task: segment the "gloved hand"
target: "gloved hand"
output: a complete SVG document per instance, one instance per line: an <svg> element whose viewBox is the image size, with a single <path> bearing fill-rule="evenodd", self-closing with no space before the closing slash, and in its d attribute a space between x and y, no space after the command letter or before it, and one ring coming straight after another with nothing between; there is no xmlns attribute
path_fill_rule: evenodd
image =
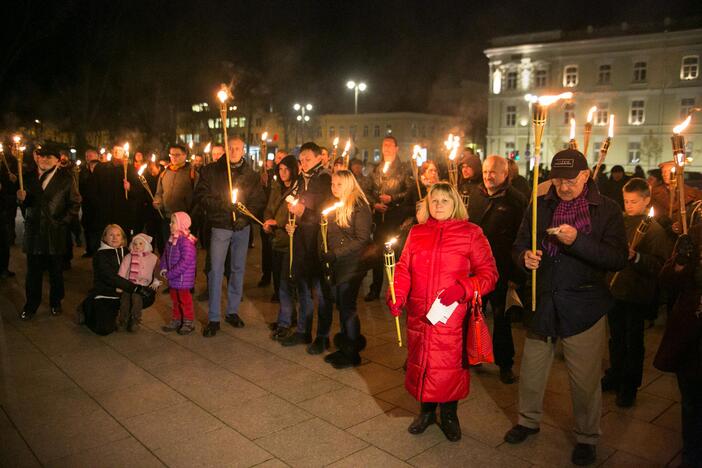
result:
<svg viewBox="0 0 702 468"><path fill-rule="evenodd" d="M390 311L393 316L398 317L401 315L403 307L405 303L404 299L398 296L396 297L396 301L393 305L392 296L389 288L386 293L386 303Z"/></svg>
<svg viewBox="0 0 702 468"><path fill-rule="evenodd" d="M456 283L451 286L447 288L439 294L439 298L442 305L447 306L454 303L462 300L465 296L466 292L462 284Z"/></svg>
<svg viewBox="0 0 702 468"><path fill-rule="evenodd" d="M679 236L674 249L675 263L683 266L688 265L692 262L694 254L694 245L691 238L689 234L683 234Z"/></svg>
<svg viewBox="0 0 702 468"><path fill-rule="evenodd" d="M335 260L336 256L333 252L329 251L327 252L322 252L320 256L322 261L331 265Z"/></svg>

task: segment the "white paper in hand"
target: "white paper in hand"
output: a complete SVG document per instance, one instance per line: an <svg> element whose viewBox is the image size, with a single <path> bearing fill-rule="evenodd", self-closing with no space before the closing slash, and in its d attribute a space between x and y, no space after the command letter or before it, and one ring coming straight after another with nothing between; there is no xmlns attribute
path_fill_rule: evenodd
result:
<svg viewBox="0 0 702 468"><path fill-rule="evenodd" d="M448 320L457 307L459 302L455 302L447 306L443 305L438 297L437 297L433 303L429 311L426 316L429 321L434 325L439 322L446 324Z"/></svg>

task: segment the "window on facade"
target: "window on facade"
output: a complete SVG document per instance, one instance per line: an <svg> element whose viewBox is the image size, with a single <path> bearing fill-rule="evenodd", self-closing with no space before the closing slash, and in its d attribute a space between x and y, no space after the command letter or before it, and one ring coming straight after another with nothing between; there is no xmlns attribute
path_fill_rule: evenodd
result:
<svg viewBox="0 0 702 468"><path fill-rule="evenodd" d="M349 133L351 138L355 138L357 129L358 128L354 125L353 125L349 127Z"/></svg>
<svg viewBox="0 0 702 468"><path fill-rule="evenodd" d="M647 78L647 62L635 62L633 68L633 82L645 82Z"/></svg>
<svg viewBox="0 0 702 468"><path fill-rule="evenodd" d="M680 111L680 117L681 119L685 119L689 114L691 110L695 107L695 99L693 98L683 98L682 100L681 98Z"/></svg>
<svg viewBox="0 0 702 468"><path fill-rule="evenodd" d="M257 127L261 127L262 125L262 119L260 118L256 118L255 121L255 126Z"/></svg>
<svg viewBox="0 0 702 468"><path fill-rule="evenodd" d="M507 106L505 112L505 126L510 127L514 127L516 124L516 117L517 119L516 110L516 106Z"/></svg>
<svg viewBox="0 0 702 468"><path fill-rule="evenodd" d="M328 137L332 138L333 137L335 136L335 128L334 126L330 126L328 132Z"/></svg>
<svg viewBox="0 0 702 468"><path fill-rule="evenodd" d="M505 157L510 157L510 156L515 150L515 143L513 142L505 142Z"/></svg>
<svg viewBox="0 0 702 468"><path fill-rule="evenodd" d="M598 78L597 82L601 85L605 84L609 84L611 80L611 65L608 64L604 64L599 66L598 74Z"/></svg>
<svg viewBox="0 0 702 468"><path fill-rule="evenodd" d="M638 164L641 159L641 142L628 142L628 160L630 164Z"/></svg>
<svg viewBox="0 0 702 468"><path fill-rule="evenodd" d="M246 127L246 118L244 117L240 117L239 120L239 126L242 128Z"/></svg>
<svg viewBox="0 0 702 468"><path fill-rule="evenodd" d="M426 134L425 127L423 126L420 127L420 132L419 132L421 137L424 138L426 137Z"/></svg>
<svg viewBox="0 0 702 468"><path fill-rule="evenodd" d="M386 126L386 134L392 134L392 125L388 124Z"/></svg>
<svg viewBox="0 0 702 468"><path fill-rule="evenodd" d="M688 80L697 79L699 76L699 56L684 56L682 60L680 75L681 80Z"/></svg>
<svg viewBox="0 0 702 468"><path fill-rule="evenodd" d="M363 135L364 137L368 137L369 133L369 128L366 124L363 129Z"/></svg>
<svg viewBox="0 0 702 468"><path fill-rule="evenodd" d="M602 143L602 141L594 141L593 148L592 146L592 151L593 161L597 161L599 157L599 153Z"/></svg>
<svg viewBox="0 0 702 468"><path fill-rule="evenodd" d="M376 148L373 151L373 160L374 162L378 162L380 159L380 149Z"/></svg>
<svg viewBox="0 0 702 468"><path fill-rule="evenodd" d="M342 137L343 137L345 131L345 127L344 126L340 126L339 129L339 136Z"/></svg>
<svg viewBox="0 0 702 468"><path fill-rule="evenodd" d="M417 137L417 129L416 124L412 123L411 126L411 136L413 137Z"/></svg>
<svg viewBox="0 0 702 468"><path fill-rule="evenodd" d="M609 114L608 103L597 103L597 110L595 116L595 125L608 125Z"/></svg>
<svg viewBox="0 0 702 468"><path fill-rule="evenodd" d="M568 103L564 105L564 123L568 125L570 124L570 122L571 118L575 118L575 104L573 103Z"/></svg>
<svg viewBox="0 0 702 468"><path fill-rule="evenodd" d="M507 73L506 78L506 89L511 90L516 89L517 87L517 83L518 75L516 71L511 71Z"/></svg>
<svg viewBox="0 0 702 468"><path fill-rule="evenodd" d="M544 69L538 69L535 71L534 78L534 87L537 88L542 88L547 86L547 71Z"/></svg>
<svg viewBox="0 0 702 468"><path fill-rule="evenodd" d="M429 133L430 138L433 138L435 135L435 128L434 126L430 126Z"/></svg>
<svg viewBox="0 0 702 468"><path fill-rule="evenodd" d="M631 101L629 117L629 123L632 125L640 125L644 123L645 117L645 102L642 100L634 100Z"/></svg>
<svg viewBox="0 0 702 468"><path fill-rule="evenodd" d="M693 142L691 141L687 141L685 145L685 150L686 158L692 158L693 150Z"/></svg>
<svg viewBox="0 0 702 468"><path fill-rule="evenodd" d="M221 128L222 126L222 122L221 118L217 118L215 122L215 128Z"/></svg>
<svg viewBox="0 0 702 468"><path fill-rule="evenodd" d="M208 127L211 129L215 128L215 123L214 119L208 119Z"/></svg>
<svg viewBox="0 0 702 468"><path fill-rule="evenodd" d="M374 128L374 137L379 137L380 135L380 127L379 125L375 125Z"/></svg>
<svg viewBox="0 0 702 468"><path fill-rule="evenodd" d="M563 81L563 86L568 87L573 87L577 86L578 82L578 67L575 65L569 65L564 68Z"/></svg>

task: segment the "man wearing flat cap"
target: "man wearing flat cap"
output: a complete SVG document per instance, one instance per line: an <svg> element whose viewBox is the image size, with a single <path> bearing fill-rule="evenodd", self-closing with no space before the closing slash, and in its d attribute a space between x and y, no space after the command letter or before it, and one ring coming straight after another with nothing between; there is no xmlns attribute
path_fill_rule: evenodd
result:
<svg viewBox="0 0 702 468"><path fill-rule="evenodd" d="M25 178L24 190L18 190L17 195L18 201L25 210L25 230L24 249L27 256L27 271L25 284L26 292L26 302L20 316L21 320L30 320L38 310L42 297L43 272L48 269L50 284L50 313L55 316L61 313L61 302L64 296L63 267L63 257L66 252L69 226L77 219L80 205L80 197L70 169L59 168L59 149L51 145L44 145L38 152L36 160L37 164L37 171L28 173Z"/></svg>
<svg viewBox="0 0 702 468"><path fill-rule="evenodd" d="M606 281L606 272L622 270L627 264L628 249L622 213L616 202L600 194L593 181L584 155L576 150L569 149L558 153L552 158L550 175L552 184L547 193L537 198L537 252L531 252L531 206L526 211L513 247L513 257L517 265L537 272L536 312L530 323L525 341L520 373L518 423L505 436L506 442L515 444L538 432L543 413L543 399L557 341L561 339L570 382L577 444L572 454L573 464L580 465L595 463L596 447L600 434L602 361L605 337L605 316L614 303Z"/></svg>

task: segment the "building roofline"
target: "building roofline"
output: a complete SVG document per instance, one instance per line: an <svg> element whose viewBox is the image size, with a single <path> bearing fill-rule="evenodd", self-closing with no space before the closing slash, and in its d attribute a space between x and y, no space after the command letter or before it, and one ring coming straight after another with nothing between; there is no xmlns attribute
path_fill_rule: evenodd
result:
<svg viewBox="0 0 702 468"><path fill-rule="evenodd" d="M383 113L361 113L355 114L351 113L343 114L320 114L314 117L315 119L326 118L384 118L393 117L397 118L408 117L422 117L445 118L460 118L459 116L442 114L436 114L416 112L387 112Z"/></svg>

